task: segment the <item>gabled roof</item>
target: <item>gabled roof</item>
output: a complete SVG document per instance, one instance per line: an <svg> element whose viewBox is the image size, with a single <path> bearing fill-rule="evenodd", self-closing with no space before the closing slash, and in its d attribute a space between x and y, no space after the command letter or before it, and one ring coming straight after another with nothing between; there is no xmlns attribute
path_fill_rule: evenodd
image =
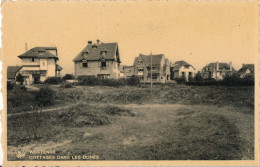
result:
<svg viewBox="0 0 260 167"><path fill-rule="evenodd" d="M230 65L227 63L219 63L219 68L224 69L230 69ZM211 63L205 66L204 68L210 67L215 68L217 65L216 61L215 63ZM232 66L232 71L234 71L234 69Z"/></svg>
<svg viewBox="0 0 260 167"><path fill-rule="evenodd" d="M161 61L164 56L164 54L155 54L157 55L152 55L152 65L160 65L161 63ZM141 58L144 62L145 64L149 66L151 63L151 55L147 55L139 54L139 57L141 57ZM138 57L136 58L137 60L138 58Z"/></svg>
<svg viewBox="0 0 260 167"><path fill-rule="evenodd" d="M191 66L194 70L194 67L188 63L182 60L181 61L177 61L173 64L170 66L173 67L173 71L177 71L183 66Z"/></svg>
<svg viewBox="0 0 260 167"><path fill-rule="evenodd" d="M116 57L116 53L118 52L118 44L116 43L102 43L98 45L94 44L88 44L73 60L74 62L81 61L83 54L83 53L87 53L85 57L86 60L100 60L102 57L107 60L116 60L120 62L120 56ZM107 53L104 56L102 55L101 54L102 51L104 51Z"/></svg>
<svg viewBox="0 0 260 167"><path fill-rule="evenodd" d="M8 66L7 69L7 79L15 79L16 73L23 67L21 66Z"/></svg>
<svg viewBox="0 0 260 167"><path fill-rule="evenodd" d="M63 69L60 65L56 64L56 71L61 71Z"/></svg>
<svg viewBox="0 0 260 167"><path fill-rule="evenodd" d="M54 58L58 60L58 57L50 52L48 51L51 50L56 50L57 52L57 48L55 47L36 47L34 48L33 48L26 52L18 56L20 58Z"/></svg>
<svg viewBox="0 0 260 167"><path fill-rule="evenodd" d="M243 74L244 73L248 70L250 70L251 73L254 74L254 64L243 64L243 67L240 69L239 70L237 73L239 74Z"/></svg>

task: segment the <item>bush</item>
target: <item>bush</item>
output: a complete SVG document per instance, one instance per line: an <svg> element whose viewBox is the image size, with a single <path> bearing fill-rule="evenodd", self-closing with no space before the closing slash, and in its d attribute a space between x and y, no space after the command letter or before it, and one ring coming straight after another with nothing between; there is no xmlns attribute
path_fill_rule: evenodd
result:
<svg viewBox="0 0 260 167"><path fill-rule="evenodd" d="M107 86L123 86L127 84L126 79L120 78L122 79L115 80L117 79L105 79L101 80L102 84L102 85Z"/></svg>
<svg viewBox="0 0 260 167"><path fill-rule="evenodd" d="M46 106L54 104L55 96L55 92L51 89L47 87L43 87L45 88L41 88L35 95L35 100L38 106L43 107L41 106Z"/></svg>
<svg viewBox="0 0 260 167"><path fill-rule="evenodd" d="M67 74L61 79L66 80L71 80L75 79L74 75L70 74Z"/></svg>
<svg viewBox="0 0 260 167"><path fill-rule="evenodd" d="M80 75L82 76L78 76L77 80L78 78L78 84L81 85L101 85L102 82L100 81L102 80L94 76Z"/></svg>
<svg viewBox="0 0 260 167"><path fill-rule="evenodd" d="M46 84L52 84L56 85L61 83L62 81L63 80L59 77L49 77L43 82Z"/></svg>
<svg viewBox="0 0 260 167"><path fill-rule="evenodd" d="M7 90L13 90L15 86L15 83L8 81L7 82Z"/></svg>
<svg viewBox="0 0 260 167"><path fill-rule="evenodd" d="M195 75L194 80L198 82L199 82L203 80L202 76L200 72L199 72Z"/></svg>
<svg viewBox="0 0 260 167"><path fill-rule="evenodd" d="M16 77L16 81L20 83L20 85L22 85L24 81L24 76L20 74L19 73Z"/></svg>
<svg viewBox="0 0 260 167"><path fill-rule="evenodd" d="M74 86L70 83L68 82L64 82L59 86L62 88L72 88Z"/></svg>
<svg viewBox="0 0 260 167"><path fill-rule="evenodd" d="M250 75L243 77L245 78L240 78L240 76L239 75L234 73L235 74L230 75L226 75L223 80L217 80L217 81L213 79L206 79L199 81L187 82L186 85L203 86L254 86L254 76Z"/></svg>
<svg viewBox="0 0 260 167"><path fill-rule="evenodd" d="M127 84L129 85L136 86L140 85L140 78L136 76L132 76L129 78L127 78Z"/></svg>
<svg viewBox="0 0 260 167"><path fill-rule="evenodd" d="M176 78L176 82L179 84L182 84L186 82L186 81L185 77L180 77Z"/></svg>
<svg viewBox="0 0 260 167"><path fill-rule="evenodd" d="M226 75L222 81L223 85L230 86L237 86L242 84L241 80L242 82L242 79L238 76L240 75L234 74L230 75Z"/></svg>
<svg viewBox="0 0 260 167"><path fill-rule="evenodd" d="M244 85L253 86L255 85L254 75L249 75L245 76L242 80L243 81Z"/></svg>

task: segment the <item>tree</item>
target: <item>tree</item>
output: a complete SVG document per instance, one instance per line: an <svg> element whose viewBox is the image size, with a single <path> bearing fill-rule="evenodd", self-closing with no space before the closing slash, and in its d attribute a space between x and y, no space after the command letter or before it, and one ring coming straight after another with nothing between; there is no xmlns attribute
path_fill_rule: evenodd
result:
<svg viewBox="0 0 260 167"><path fill-rule="evenodd" d="M61 79L66 80L70 80L75 79L74 75L70 74L67 74Z"/></svg>
<svg viewBox="0 0 260 167"><path fill-rule="evenodd" d="M24 81L24 76L20 74L19 73L16 77L16 80L18 83L19 81L22 86Z"/></svg>
<svg viewBox="0 0 260 167"><path fill-rule="evenodd" d="M195 78L194 76L195 81L199 82L202 81L203 77L202 79L202 73L201 75L200 70L195 76Z"/></svg>
<svg viewBox="0 0 260 167"><path fill-rule="evenodd" d="M36 93L35 98L36 103L39 108L40 106L40 108L42 112L42 107L45 106L51 105L54 104L55 94L53 90L47 87L43 87L45 88L42 88Z"/></svg>

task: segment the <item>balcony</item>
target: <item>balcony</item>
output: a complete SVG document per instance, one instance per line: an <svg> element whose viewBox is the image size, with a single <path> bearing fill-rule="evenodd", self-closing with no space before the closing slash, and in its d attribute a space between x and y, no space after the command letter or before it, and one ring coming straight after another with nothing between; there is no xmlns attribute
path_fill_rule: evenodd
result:
<svg viewBox="0 0 260 167"><path fill-rule="evenodd" d="M108 68L106 66L102 66L101 65L100 70L106 70Z"/></svg>

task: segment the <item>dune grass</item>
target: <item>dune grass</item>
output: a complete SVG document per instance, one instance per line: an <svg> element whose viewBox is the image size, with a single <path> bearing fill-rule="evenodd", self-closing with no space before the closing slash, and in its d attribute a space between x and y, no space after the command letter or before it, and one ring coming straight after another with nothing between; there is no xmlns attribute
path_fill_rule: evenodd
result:
<svg viewBox="0 0 260 167"><path fill-rule="evenodd" d="M8 117L8 130L7 134L8 140L8 160L17 160L15 154L17 149L30 150L51 148L56 150L56 155L97 155L100 160L243 160L254 160L254 91L253 87L241 87L237 88L229 87L200 87L180 85L167 85L163 87L160 85L155 85L151 93L148 87L106 87L102 86L98 87L90 87L86 86L73 88L63 89L56 87L52 87L58 95L56 99L57 104L61 104L66 105L78 103L79 105L63 110L58 110L49 112L26 114ZM24 160L29 159L26 156Z"/></svg>

